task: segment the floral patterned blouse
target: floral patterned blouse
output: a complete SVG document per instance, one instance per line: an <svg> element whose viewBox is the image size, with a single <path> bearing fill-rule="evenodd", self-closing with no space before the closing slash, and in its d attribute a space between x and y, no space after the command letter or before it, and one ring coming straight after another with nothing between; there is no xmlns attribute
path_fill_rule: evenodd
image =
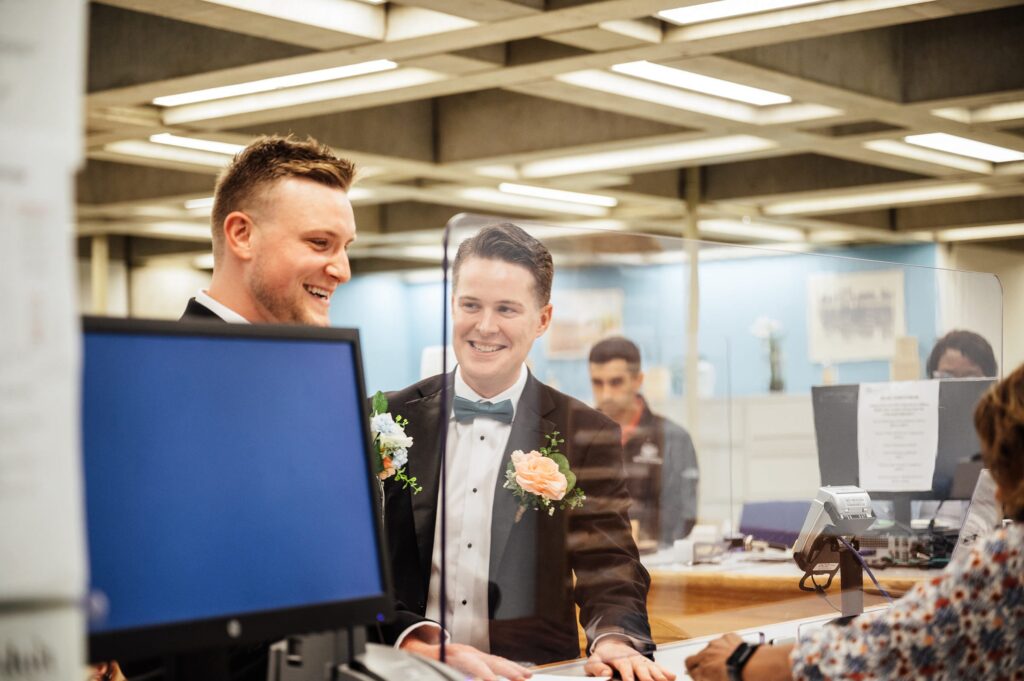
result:
<svg viewBox="0 0 1024 681"><path fill-rule="evenodd" d="M847 679L855 681L934 679L981 681L988 679L1024 680L1024 523L1016 523L977 542L971 552L947 566L940 575L920 583L888 609L862 615L846 626L827 626L801 637L791 656L794 679L812 681Z"/></svg>

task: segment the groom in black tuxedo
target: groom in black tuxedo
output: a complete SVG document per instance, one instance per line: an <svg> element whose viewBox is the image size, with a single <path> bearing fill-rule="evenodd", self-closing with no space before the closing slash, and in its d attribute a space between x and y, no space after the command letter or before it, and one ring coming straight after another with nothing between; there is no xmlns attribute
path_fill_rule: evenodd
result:
<svg viewBox="0 0 1024 681"><path fill-rule="evenodd" d="M461 244L453 266L453 344L459 367L447 376L434 376L388 396L389 410L410 420L406 431L415 441L408 453L407 473L423 487L417 495L392 479L385 483L385 519L399 618L384 631L385 637L412 651L435 656L441 633L435 622L446 608L449 663L483 678L525 678L528 672L509 660L545 663L575 658L580 654L575 605L587 636L588 674L607 675L615 669L625 678L669 680L675 677L648 658L654 649L645 607L649 581L631 536L618 426L604 415L536 380L523 364L534 342L548 329L553 311L549 299L554 266L548 249L516 225L502 224L488 227ZM566 510L518 512L519 502L504 485L512 452L539 450L555 432L586 499L581 508ZM440 598L440 418L447 418L447 480L446 603ZM446 385L447 404L442 402L442 387Z"/></svg>

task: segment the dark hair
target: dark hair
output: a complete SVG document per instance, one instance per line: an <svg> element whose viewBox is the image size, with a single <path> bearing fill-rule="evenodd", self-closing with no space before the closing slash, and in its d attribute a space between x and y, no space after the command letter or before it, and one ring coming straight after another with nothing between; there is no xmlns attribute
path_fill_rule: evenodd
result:
<svg viewBox="0 0 1024 681"><path fill-rule="evenodd" d="M641 360L639 348L627 338L619 336L613 336L600 341L591 348L589 356L589 363L596 364L604 364L617 359L622 359L627 363L629 371L634 374L640 372Z"/></svg>
<svg viewBox="0 0 1024 681"><path fill-rule="evenodd" d="M551 254L544 245L521 228L511 223L500 223L484 227L472 237L462 242L459 247L453 263L453 287L457 286L460 267L465 260L471 257L499 260L525 267L533 276L536 297L541 307L548 304L550 298L554 268Z"/></svg>
<svg viewBox="0 0 1024 681"><path fill-rule="evenodd" d="M982 397L975 410L974 423L981 441L983 461L1002 491L1004 509L1009 516L1024 522L1024 364L1003 380L995 385Z"/></svg>
<svg viewBox="0 0 1024 681"><path fill-rule="evenodd" d="M937 341L928 358L926 369L927 378L933 377L941 359L947 350L953 349L958 351L981 369L984 377L998 377L997 365L992 347L983 337L976 333L965 330L953 330Z"/></svg>
<svg viewBox="0 0 1024 681"><path fill-rule="evenodd" d="M290 135L286 136L262 136L237 154L232 161L223 171L217 180L211 217L214 255L218 258L223 248L223 222L231 212L242 209L264 185L285 177L301 177L345 191L349 189L356 171L354 163L336 156L331 148L310 137L303 141L297 140Z"/></svg>

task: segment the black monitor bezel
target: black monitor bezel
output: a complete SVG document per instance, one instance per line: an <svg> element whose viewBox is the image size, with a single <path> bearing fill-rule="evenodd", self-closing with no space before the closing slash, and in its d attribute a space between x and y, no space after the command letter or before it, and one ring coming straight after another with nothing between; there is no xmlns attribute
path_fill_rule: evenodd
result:
<svg viewBox="0 0 1024 681"><path fill-rule="evenodd" d="M859 393L859 384L812 386L812 402L819 473L822 485L849 485L860 486L857 425ZM908 509L911 501L949 499L957 463L981 450L979 445L971 451L950 452L943 448L943 442L954 433L968 432L978 439L973 426L974 408L949 418L949 405L956 391L976 393L975 405L995 379L987 378L935 379L939 384L939 446L930 489L901 492L866 489L873 501L891 501ZM841 449L842 456L835 455L834 449ZM844 443L841 448L834 446L837 441Z"/></svg>
<svg viewBox="0 0 1024 681"><path fill-rule="evenodd" d="M372 625L390 619L393 613L393 587L381 513L380 488L370 476L367 482L371 490L372 512L376 528L378 562L383 593L376 596L281 609L226 614L218 617L135 628L89 633L88 659L94 663L114 659L126 661L262 642L299 634L340 628L352 625ZM359 333L357 329L293 325L235 324L212 320L180 322L82 316L83 338L85 333L110 333L312 341L347 342L353 347L358 396L366 395ZM375 470L369 423L368 401L358 398L361 425L366 444L367 470Z"/></svg>

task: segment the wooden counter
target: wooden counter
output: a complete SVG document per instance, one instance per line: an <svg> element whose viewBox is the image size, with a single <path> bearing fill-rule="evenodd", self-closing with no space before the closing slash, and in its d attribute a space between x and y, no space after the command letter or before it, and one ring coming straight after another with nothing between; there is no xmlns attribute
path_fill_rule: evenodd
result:
<svg viewBox="0 0 1024 681"><path fill-rule="evenodd" d="M819 616L838 616L841 595L838 574L827 592L834 609L819 594L800 591L798 585L802 573L793 562L767 563L735 561L722 565L683 566L678 564L647 566L652 578L647 605L654 641L659 644L750 628L762 627L779 622ZM875 575L881 585L895 599L903 595L918 582L940 574L940 570L923 570L904 568L875 569ZM887 603L865 573L865 607ZM581 630L581 648L585 648L585 638Z"/></svg>
<svg viewBox="0 0 1024 681"><path fill-rule="evenodd" d="M670 566L650 568L652 583L648 598L648 609L654 640L659 643L760 626L776 622L837 613L819 594L800 591L798 585L802 573L794 563L736 563L725 566ZM916 583L940 572L904 569L875 570L875 576L894 599L902 595ZM865 607L886 602L865 574ZM828 590L829 599L838 609L841 594L838 574Z"/></svg>

